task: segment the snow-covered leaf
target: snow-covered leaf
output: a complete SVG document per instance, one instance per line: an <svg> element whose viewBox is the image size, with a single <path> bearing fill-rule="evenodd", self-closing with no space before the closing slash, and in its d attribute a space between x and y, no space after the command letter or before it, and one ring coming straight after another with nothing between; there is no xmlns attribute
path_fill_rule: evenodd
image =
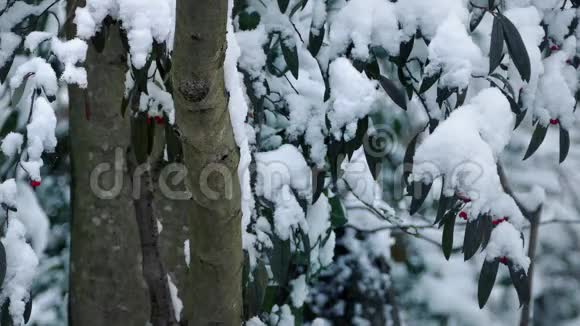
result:
<svg viewBox="0 0 580 326"><path fill-rule="evenodd" d="M518 296L519 301L521 306L528 303L530 299L530 295L529 280L524 269L520 266L518 266L509 261L508 264L508 268L510 273L510 277L515 288Z"/></svg>
<svg viewBox="0 0 580 326"><path fill-rule="evenodd" d="M470 15L470 22L469 26L470 28L470 32L472 32L478 27L484 16L486 11L482 9L478 8L474 8Z"/></svg>
<svg viewBox="0 0 580 326"><path fill-rule="evenodd" d="M426 183L419 181L414 181L409 187L409 193L411 194L412 198L409 210L409 214L412 215L416 213L420 208L425 200L431 188L432 183Z"/></svg>
<svg viewBox="0 0 580 326"><path fill-rule="evenodd" d="M242 31L252 30L256 29L260 22L261 18L258 12L252 12L250 13L246 11L242 11L238 16L239 26Z"/></svg>
<svg viewBox="0 0 580 326"><path fill-rule="evenodd" d="M298 79L299 75L299 64L298 53L297 48L295 44L291 46L287 45L286 42L282 41L281 46L282 52L288 68L292 74L295 79Z"/></svg>
<svg viewBox="0 0 580 326"><path fill-rule="evenodd" d="M434 224L436 224L440 222L444 218L445 214L454 204L453 202L454 196L448 197L450 196L445 196L443 189L442 188L439 200L439 204L436 217ZM441 183L444 184L444 181Z"/></svg>
<svg viewBox="0 0 580 326"><path fill-rule="evenodd" d="M412 51L414 44L415 39L415 35L414 35L408 40L410 41L403 42L402 41L400 45L399 58L398 58L401 65L404 65L407 61Z"/></svg>
<svg viewBox="0 0 580 326"><path fill-rule="evenodd" d="M33 301L31 295L29 295L29 298L27 302L26 303L24 312L23 316L25 324L26 323L30 320L32 308Z"/></svg>
<svg viewBox="0 0 580 326"><path fill-rule="evenodd" d="M24 78L20 85L15 89L12 95L11 102L11 106L15 108L18 105L22 98L24 94L26 87L28 81L32 74L27 74Z"/></svg>
<svg viewBox="0 0 580 326"><path fill-rule="evenodd" d="M404 91L400 88L392 81L386 77L380 74L379 80L382 87L393 101L400 107L404 110L408 110L407 109L406 97Z"/></svg>
<svg viewBox="0 0 580 326"><path fill-rule="evenodd" d="M338 196L333 196L335 197L329 198L329 202L331 207L331 216L330 220L333 229L339 228L345 225L348 221L341 201Z"/></svg>
<svg viewBox="0 0 580 326"><path fill-rule="evenodd" d="M311 53L313 57L316 57L323 43L325 32L325 28L323 24L315 33L312 29L310 30L308 48L309 52Z"/></svg>
<svg viewBox="0 0 580 326"><path fill-rule="evenodd" d="M437 82L441 75L441 70L439 70L439 71L431 75L424 76L422 81L421 84L419 93L423 93L429 89Z"/></svg>

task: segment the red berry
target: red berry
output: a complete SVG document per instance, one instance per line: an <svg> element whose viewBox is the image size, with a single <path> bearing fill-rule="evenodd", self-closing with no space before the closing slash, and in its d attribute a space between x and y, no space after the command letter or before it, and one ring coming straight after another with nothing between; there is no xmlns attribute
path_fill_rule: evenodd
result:
<svg viewBox="0 0 580 326"><path fill-rule="evenodd" d="M550 124L555 125L559 123L559 119L550 119Z"/></svg>
<svg viewBox="0 0 580 326"><path fill-rule="evenodd" d="M552 45L551 47L550 45L550 50L552 51L556 51L560 50L560 47L557 45Z"/></svg>
<svg viewBox="0 0 580 326"><path fill-rule="evenodd" d="M499 260L500 263L507 265L509 260L508 259L507 257L503 256L504 257L500 257Z"/></svg>
<svg viewBox="0 0 580 326"><path fill-rule="evenodd" d="M459 217L465 220L469 219L468 218L468 216L466 212L465 211L462 211L459 213Z"/></svg>
<svg viewBox="0 0 580 326"><path fill-rule="evenodd" d="M164 119L163 118L159 116L155 116L155 118L154 118L157 124L159 124L159 125L164 123Z"/></svg>
<svg viewBox="0 0 580 326"><path fill-rule="evenodd" d="M152 117L151 116L147 116L147 124L151 124L152 122Z"/></svg>
<svg viewBox="0 0 580 326"><path fill-rule="evenodd" d="M32 180L31 179L30 184L33 188L35 188L41 185L41 182L40 181Z"/></svg>

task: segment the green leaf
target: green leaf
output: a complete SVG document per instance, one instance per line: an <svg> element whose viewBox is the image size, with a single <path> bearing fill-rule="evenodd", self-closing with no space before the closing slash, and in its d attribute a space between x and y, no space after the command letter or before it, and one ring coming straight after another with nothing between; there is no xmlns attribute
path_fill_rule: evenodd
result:
<svg viewBox="0 0 580 326"><path fill-rule="evenodd" d="M520 112L516 113L516 119L515 123L514 130L518 128L519 126L523 121L526 115L527 111L528 110L521 110ZM510 104L511 106L511 101ZM513 99L512 100L513 102Z"/></svg>
<svg viewBox="0 0 580 326"><path fill-rule="evenodd" d="M167 154L169 162L175 162L179 163L183 161L183 153L182 146L179 135L179 132L175 126L172 126L166 122L165 127L165 137L167 148Z"/></svg>
<svg viewBox="0 0 580 326"><path fill-rule="evenodd" d="M130 48L126 31L124 29L120 28L119 27L119 31L122 45L124 50L129 53L130 52Z"/></svg>
<svg viewBox="0 0 580 326"><path fill-rule="evenodd" d="M8 133L13 131L16 130L18 121L19 111L17 110L13 110L6 119L0 131L0 138L4 138Z"/></svg>
<svg viewBox="0 0 580 326"><path fill-rule="evenodd" d="M415 35L413 35L409 40L400 44L399 59L399 64L404 65L407 61L412 51L414 44L415 39Z"/></svg>
<svg viewBox="0 0 580 326"><path fill-rule="evenodd" d="M0 83L4 83L11 68L15 57L14 53L12 56L10 56L3 66L0 69Z"/></svg>
<svg viewBox="0 0 580 326"><path fill-rule="evenodd" d="M529 82L531 73L531 66L529 57L524 43L518 30L508 18L500 14L496 15L502 19L502 24L504 37L507 44L509 53L513 61L523 80Z"/></svg>
<svg viewBox="0 0 580 326"><path fill-rule="evenodd" d="M272 240L273 246L270 259L270 265L272 273L277 284L284 285L288 282L288 273L292 255L291 252L290 240L281 240L275 235Z"/></svg>
<svg viewBox="0 0 580 326"><path fill-rule="evenodd" d="M406 96L403 90L396 85L393 81L380 74L379 81L382 87L393 101L396 104L404 110L407 110Z"/></svg>
<svg viewBox="0 0 580 326"><path fill-rule="evenodd" d="M468 90L468 88L464 88L466 89L458 90L457 93L456 108L462 106L465 102Z"/></svg>
<svg viewBox="0 0 580 326"><path fill-rule="evenodd" d="M312 204L316 203L322 193L324 189L325 175L324 170L319 170L319 169L315 167L313 168L312 169L312 182L314 189L313 188L313 193Z"/></svg>
<svg viewBox="0 0 580 326"><path fill-rule="evenodd" d="M454 215L449 218L445 219L445 222L443 226L442 241L442 249L446 260L449 260L453 249L453 236L455 224L456 219Z"/></svg>
<svg viewBox="0 0 580 326"><path fill-rule="evenodd" d="M260 22L261 18L258 12L253 11L255 12L248 13L247 11L243 11L239 14L238 18L240 30L244 31L256 29Z"/></svg>
<svg viewBox="0 0 580 326"><path fill-rule="evenodd" d="M3 283L5 279L7 268L6 253L4 245L0 242L0 285L3 284Z"/></svg>
<svg viewBox="0 0 580 326"><path fill-rule="evenodd" d="M299 75L299 61L297 48L295 44L291 47L288 46L285 41L281 41L281 47L284 58L288 68L292 74L295 79L298 79Z"/></svg>
<svg viewBox="0 0 580 326"><path fill-rule="evenodd" d="M418 132L412 139L406 149L403 162L404 173L403 174L403 184L407 185L408 183L408 178L412 171L413 161L414 156L419 135L422 133Z"/></svg>
<svg viewBox="0 0 580 326"><path fill-rule="evenodd" d="M442 221L444 217L446 212L453 206L453 202L454 196L449 197L444 195L443 186L442 187L439 202L439 204L436 217L434 224L436 224ZM444 185L444 178L443 176L442 185Z"/></svg>
<svg viewBox="0 0 580 326"><path fill-rule="evenodd" d="M523 159L524 160L525 160L535 153L536 151L542 143L545 138L548 129L547 126L543 126L541 123L537 123L536 128L532 136L531 141Z"/></svg>
<svg viewBox="0 0 580 326"><path fill-rule="evenodd" d="M332 140L327 147L327 156L329 161L331 176L335 182L338 178L338 172L341 164L344 159L343 148L343 142L334 140Z"/></svg>
<svg viewBox="0 0 580 326"><path fill-rule="evenodd" d="M560 150L559 161L560 163L564 162L569 152L570 144L570 139L569 132L564 128L563 128L560 123L560 131L559 144Z"/></svg>
<svg viewBox="0 0 580 326"><path fill-rule="evenodd" d="M478 250L481 243L481 237L479 233L479 218L477 219L471 219L467 222L465 231L464 236L464 246L463 244L464 260L466 261L470 259Z"/></svg>
<svg viewBox="0 0 580 326"><path fill-rule="evenodd" d="M277 300L281 291L281 287L277 285L269 285L266 289L262 306L262 311L271 311L273 306L277 304Z"/></svg>
<svg viewBox="0 0 580 326"><path fill-rule="evenodd" d="M516 95L512 86L508 80L505 77L498 73L493 73L489 76L500 80L503 84L505 89L506 87L508 92L509 91L511 97L515 99ZM501 87L497 86L498 88L502 89Z"/></svg>
<svg viewBox="0 0 580 326"><path fill-rule="evenodd" d="M260 312L263 305L268 283L268 274L264 262L259 262L255 268L251 271L248 253L244 253L243 276L243 283L244 312L248 315L256 315ZM254 275L250 275L251 272Z"/></svg>
<svg viewBox="0 0 580 326"><path fill-rule="evenodd" d="M480 215L478 218L479 221L478 226L478 232L481 239L481 245L483 251L487 246L489 242L493 228L492 221L491 217L489 215L485 214L486 215Z"/></svg>
<svg viewBox="0 0 580 326"><path fill-rule="evenodd" d="M286 12L287 9L289 4L289 0L278 0L278 4L279 8L282 13Z"/></svg>
<svg viewBox="0 0 580 326"><path fill-rule="evenodd" d="M369 118L367 115L363 118L358 120L357 125L357 129L354 138L344 144L344 153L348 155L350 161L352 157L353 153L363 145L365 138L367 134Z"/></svg>
<svg viewBox="0 0 580 326"><path fill-rule="evenodd" d="M375 181L380 173L381 169L382 158L383 159L382 155L385 151L384 147L379 147L375 148L374 145L379 144L379 146L384 145L379 141L379 137L373 136L375 135L371 135L367 138L368 140L363 147L367 164L372 175Z"/></svg>
<svg viewBox="0 0 580 326"><path fill-rule="evenodd" d="M25 324L30 320L32 307L32 298L30 294L29 297L29 298L27 302L26 301L25 310L23 316Z"/></svg>
<svg viewBox="0 0 580 326"><path fill-rule="evenodd" d="M530 299L530 293L529 280L524 269L520 266L514 265L510 260L508 263L508 268L510 273L510 277L515 288L517 293L520 304L522 306L529 303Z"/></svg>
<svg viewBox="0 0 580 326"><path fill-rule="evenodd" d="M146 162L149 154L149 126L145 114L139 114L131 119L131 141L132 147L134 151L135 157L138 164L142 164Z"/></svg>
<svg viewBox="0 0 580 326"><path fill-rule="evenodd" d="M3 326L14 326L13 322L9 309L10 303L10 299L6 299L2 306L0 314L0 325Z"/></svg>
<svg viewBox="0 0 580 326"><path fill-rule="evenodd" d="M502 19L500 16L496 16L493 21L491 36L490 51L489 50L490 63L489 72L490 74L500 65L502 57L504 44L504 30L502 26Z"/></svg>
<svg viewBox="0 0 580 326"><path fill-rule="evenodd" d="M413 181L411 188L410 186L411 194L412 198L410 206L409 213L411 215L415 214L420 208L425 200L431 188L432 183L424 183L420 181Z"/></svg>
<svg viewBox="0 0 580 326"><path fill-rule="evenodd" d="M494 285L497 275L499 264L499 259L495 259L491 261L486 259L484 262L480 273L478 285L478 297L479 307L482 308L484 307L490 295Z"/></svg>
<svg viewBox="0 0 580 326"><path fill-rule="evenodd" d="M125 115L125 113L129 105L133 100L134 92L135 94L135 89L131 89L128 94L127 97L123 96L121 106L121 116L124 117Z"/></svg>
<svg viewBox="0 0 580 326"><path fill-rule="evenodd" d="M495 0L488 0L488 7L490 10L494 8L495 2Z"/></svg>
<svg viewBox="0 0 580 326"><path fill-rule="evenodd" d="M348 221L346 217L346 215L339 197L337 196L333 196L335 197L329 198L329 203L331 207L331 220L330 218L331 224L333 229L339 228L345 225Z"/></svg>
<svg viewBox="0 0 580 326"><path fill-rule="evenodd" d="M141 69L137 69L133 66L132 65L133 74L137 88L137 92L142 92L148 95L147 85L148 83L148 73L149 67L151 63L151 60L147 60L147 61L146 65L142 68Z"/></svg>
<svg viewBox="0 0 580 326"><path fill-rule="evenodd" d="M439 70L439 71L429 76L424 76L420 87L419 93L421 94L428 90L429 89L437 82L441 75L441 70Z"/></svg>
<svg viewBox="0 0 580 326"><path fill-rule="evenodd" d="M473 32L478 26L482 20L485 14L485 10L477 8L474 8L470 16L470 32Z"/></svg>
<svg viewBox="0 0 580 326"><path fill-rule="evenodd" d="M453 92L451 89L447 88L439 88L438 86L437 91L437 95L436 100L437 104L441 107L442 103L450 97L453 93Z"/></svg>
<svg viewBox="0 0 580 326"><path fill-rule="evenodd" d="M106 39L107 39L108 29L106 25L103 25L99 31L91 38L91 41L97 53L102 53L105 47Z"/></svg>
<svg viewBox="0 0 580 326"><path fill-rule="evenodd" d="M315 33L313 29L310 30L309 37L308 49L310 53L311 53L313 57L316 57L323 43L325 32L325 27L323 24Z"/></svg>

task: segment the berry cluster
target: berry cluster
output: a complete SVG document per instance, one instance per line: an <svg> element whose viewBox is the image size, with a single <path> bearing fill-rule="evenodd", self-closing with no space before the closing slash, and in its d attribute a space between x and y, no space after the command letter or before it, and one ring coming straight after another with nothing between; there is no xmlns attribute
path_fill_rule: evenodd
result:
<svg viewBox="0 0 580 326"><path fill-rule="evenodd" d="M499 219L493 220L492 219L492 223L495 227L496 226L502 223L503 222L508 221L508 217L504 217Z"/></svg>
<svg viewBox="0 0 580 326"><path fill-rule="evenodd" d="M163 124L164 122L164 121L163 117L159 116L156 116L152 117L148 115L147 118L147 124L152 124L152 121L155 120L155 122L159 125Z"/></svg>

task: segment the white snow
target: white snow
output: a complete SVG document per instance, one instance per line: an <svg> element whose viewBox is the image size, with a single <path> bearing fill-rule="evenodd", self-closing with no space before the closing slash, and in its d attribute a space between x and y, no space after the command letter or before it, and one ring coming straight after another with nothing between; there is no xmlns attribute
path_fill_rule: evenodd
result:
<svg viewBox="0 0 580 326"><path fill-rule="evenodd" d="M290 296L294 307L302 307L308 295L308 288L306 282L306 275L300 275L299 277L289 282L292 288Z"/></svg>
<svg viewBox="0 0 580 326"><path fill-rule="evenodd" d="M167 275L168 286L170 291L171 299L175 316L177 322L179 322L181 317L181 313L183 308L183 304L181 300L178 295L178 290L176 286L173 282L170 276L171 275Z"/></svg>
<svg viewBox="0 0 580 326"><path fill-rule="evenodd" d="M33 281L38 263L38 259L32 248L26 242L26 229L20 221L11 218L5 237L1 240L6 250L7 273L0 294L0 302L10 299L9 311L15 325L24 325L23 316L26 302L30 299L29 295L29 291Z"/></svg>
<svg viewBox="0 0 580 326"><path fill-rule="evenodd" d="M186 264L188 268L189 268L191 260L190 257L190 241L185 239L183 247L183 251L185 259Z"/></svg>
<svg viewBox="0 0 580 326"><path fill-rule="evenodd" d="M23 142L23 138L22 134L17 133L13 132L9 132L2 141L1 149L5 156L11 157L19 153L20 153Z"/></svg>

